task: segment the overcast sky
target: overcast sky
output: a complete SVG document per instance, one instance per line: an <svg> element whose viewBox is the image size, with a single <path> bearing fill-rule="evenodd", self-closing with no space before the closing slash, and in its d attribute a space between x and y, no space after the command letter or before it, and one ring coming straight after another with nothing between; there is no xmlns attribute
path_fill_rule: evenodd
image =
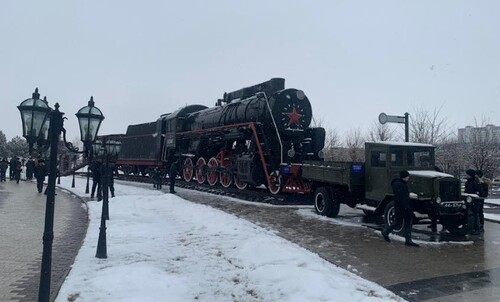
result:
<svg viewBox="0 0 500 302"><path fill-rule="evenodd" d="M442 106L442 115L454 129L474 123L474 118L487 118L493 124L500 125L500 17L500 1L313 1L230 1L178 1L144 0L29 1L1 0L0 5L0 81L1 119L0 128L9 139L22 133L20 116L16 107L38 87L42 96L46 95L50 105L59 102L68 119L65 124L70 139L80 135L75 114L92 97L105 116L100 134L125 133L127 125L152 121L163 113L171 112L184 105L197 103L212 106L224 93L265 81L273 77L284 77L286 87L302 89L310 99L316 119L322 120L324 125L342 132L357 127L368 129L381 112L393 115L401 115L418 107L431 111Z"/></svg>

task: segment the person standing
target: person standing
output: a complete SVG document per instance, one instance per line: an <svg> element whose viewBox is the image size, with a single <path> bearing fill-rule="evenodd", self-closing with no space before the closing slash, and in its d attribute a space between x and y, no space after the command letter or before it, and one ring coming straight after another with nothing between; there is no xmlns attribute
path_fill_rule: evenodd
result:
<svg viewBox="0 0 500 302"><path fill-rule="evenodd" d="M399 225L403 224L403 229L405 240L405 245L415 247L419 247L419 245L413 242L411 238L412 223L413 217L413 207L409 195L408 182L410 178L410 173L406 170L402 170L399 174L400 177L393 180L391 184L393 190L394 198L395 215L396 217L395 221L382 231L383 238L388 242L390 242L389 234Z"/></svg>
<svg viewBox="0 0 500 302"><path fill-rule="evenodd" d="M47 167L43 159L38 159L34 169L34 175L36 179L37 183L37 185L38 193L41 193L43 189L43 184L47 175Z"/></svg>
<svg viewBox="0 0 500 302"><path fill-rule="evenodd" d="M488 197L489 193L489 188L491 184L491 180L483 176L483 172L481 170L477 170L476 172L476 176L479 184L479 195L481 198L477 200L478 204L477 206L479 218L479 232L484 232L484 200Z"/></svg>
<svg viewBox="0 0 500 302"><path fill-rule="evenodd" d="M9 162L9 178L10 180L14 180L16 164L16 157L12 157L10 161Z"/></svg>
<svg viewBox="0 0 500 302"><path fill-rule="evenodd" d="M467 179L465 183L464 193L469 194L476 194L479 198L481 188L478 179L476 171L472 169L469 169L466 171ZM473 221L472 228L470 234L473 235L480 235L480 202L478 198L473 198L472 206L471 210L472 210Z"/></svg>
<svg viewBox="0 0 500 302"><path fill-rule="evenodd" d="M115 197L114 180L114 175L115 173L118 174L118 171L116 167L115 163L112 162L108 163L108 166L107 171L106 172L105 165L103 165L102 175L101 177L107 176L108 181L108 185L111 195L111 197Z"/></svg>
<svg viewBox="0 0 500 302"><path fill-rule="evenodd" d="M6 173L8 166L9 168L9 164L6 159L7 158L3 158L1 162L0 160L0 182L3 181L5 182L6 180Z"/></svg>
<svg viewBox="0 0 500 302"><path fill-rule="evenodd" d="M169 172L170 186L170 193L174 194L177 193L174 189L175 185L175 180L177 176L178 172L178 168L177 166L179 162L177 159L176 161L171 164Z"/></svg>
<svg viewBox="0 0 500 302"><path fill-rule="evenodd" d="M162 174L159 166L156 166L152 173L153 179L154 188L161 190L162 188Z"/></svg>
<svg viewBox="0 0 500 302"><path fill-rule="evenodd" d="M19 158L20 157L17 157L15 163L14 174L14 178L17 184L18 184L21 176L22 168L23 167L22 163Z"/></svg>
<svg viewBox="0 0 500 302"><path fill-rule="evenodd" d="M27 180L31 180L33 177L34 173L35 163L31 157L30 157L26 163L26 178Z"/></svg>
<svg viewBox="0 0 500 302"><path fill-rule="evenodd" d="M97 197L98 201L102 200L101 181L101 163L98 161L94 161L91 168L92 172L92 179L93 181L91 193L91 198L93 198L95 194L96 188L97 190Z"/></svg>

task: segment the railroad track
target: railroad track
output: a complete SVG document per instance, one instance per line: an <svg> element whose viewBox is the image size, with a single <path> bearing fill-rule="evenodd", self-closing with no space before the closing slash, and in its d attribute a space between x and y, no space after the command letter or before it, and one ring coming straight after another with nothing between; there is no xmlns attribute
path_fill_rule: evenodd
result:
<svg viewBox="0 0 500 302"><path fill-rule="evenodd" d="M228 196L248 201L266 203L276 205L301 205L308 204L312 205L312 198L302 195L297 195L283 194L273 195L266 188L254 187L252 188L248 187L244 190L240 190L236 188L225 188L219 185L211 186L207 184L200 184L195 181L187 182L178 178L176 181L176 187L186 188L184 189L194 190L202 192L206 192L218 195ZM154 183L150 177L134 175L125 175L121 174L114 179L144 183ZM164 179L163 186L168 186L168 180ZM84 172L83 175L87 176Z"/></svg>

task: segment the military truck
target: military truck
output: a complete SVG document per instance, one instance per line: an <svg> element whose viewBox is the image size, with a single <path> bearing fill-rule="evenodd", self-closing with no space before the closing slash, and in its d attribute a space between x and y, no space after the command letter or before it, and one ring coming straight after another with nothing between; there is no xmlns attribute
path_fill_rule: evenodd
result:
<svg viewBox="0 0 500 302"><path fill-rule="evenodd" d="M410 197L415 209L415 224L425 218L435 219L452 234L465 235L470 227L470 206L473 200L473 196L461 195L461 181L448 174L435 171L435 147L429 144L398 142L366 142L365 147L365 162L306 162L302 168L302 177L311 182L315 209L318 214L333 217L337 216L341 203L360 208L367 214L383 215L387 225L395 220L395 211L391 184L392 180L398 177L401 170L408 170L411 176L409 184Z"/></svg>

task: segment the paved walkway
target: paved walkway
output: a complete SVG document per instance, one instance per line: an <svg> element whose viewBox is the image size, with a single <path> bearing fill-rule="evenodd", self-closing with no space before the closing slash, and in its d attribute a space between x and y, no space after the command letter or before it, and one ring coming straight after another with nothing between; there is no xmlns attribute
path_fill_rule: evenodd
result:
<svg viewBox="0 0 500 302"><path fill-rule="evenodd" d="M9 301L37 301L38 294L42 252L43 245L42 240L44 226L46 195L37 193L35 182L21 181L18 185L14 181L0 182L0 302ZM58 190L55 203L54 236L52 260L51 298L54 299L57 292L69 270L80 248L87 230L88 221L86 205L76 197Z"/></svg>

